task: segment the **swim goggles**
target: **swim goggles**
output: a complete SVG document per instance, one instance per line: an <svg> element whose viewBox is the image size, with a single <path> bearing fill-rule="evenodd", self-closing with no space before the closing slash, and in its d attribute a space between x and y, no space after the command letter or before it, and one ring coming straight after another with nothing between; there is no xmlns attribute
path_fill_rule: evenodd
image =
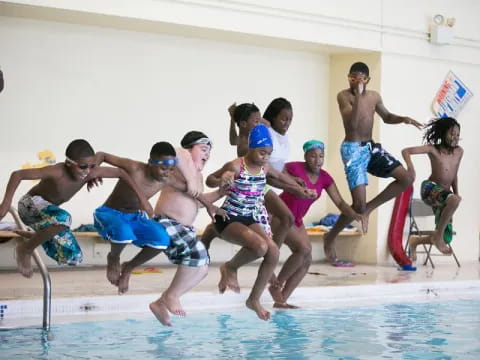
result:
<svg viewBox="0 0 480 360"><path fill-rule="evenodd" d="M77 164L79 163L73 160L68 157L66 157L66 161L75 165L80 169L83 170L92 169L96 167L96 164Z"/></svg>
<svg viewBox="0 0 480 360"><path fill-rule="evenodd" d="M178 158L171 158L163 160L155 160L150 158L148 161L149 164L156 165L163 165L168 167L172 167L176 165L178 162Z"/></svg>

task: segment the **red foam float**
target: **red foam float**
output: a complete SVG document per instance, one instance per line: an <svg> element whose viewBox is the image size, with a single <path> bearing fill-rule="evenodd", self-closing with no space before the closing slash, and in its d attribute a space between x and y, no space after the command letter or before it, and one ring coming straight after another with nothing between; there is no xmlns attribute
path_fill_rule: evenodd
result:
<svg viewBox="0 0 480 360"><path fill-rule="evenodd" d="M396 197L393 209L388 235L388 245L390 253L397 263L401 266L403 270L415 270L410 259L406 254L403 247L403 232L408 211L411 197L414 188L411 186L401 194Z"/></svg>

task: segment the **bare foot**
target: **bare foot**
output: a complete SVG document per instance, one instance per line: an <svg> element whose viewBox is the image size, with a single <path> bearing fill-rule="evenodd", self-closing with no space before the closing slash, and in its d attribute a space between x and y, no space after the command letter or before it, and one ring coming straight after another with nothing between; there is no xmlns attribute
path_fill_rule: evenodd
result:
<svg viewBox="0 0 480 360"><path fill-rule="evenodd" d="M174 297L166 295L162 295L160 299L160 301L164 303L170 313L180 316L186 316L186 313L181 304L178 297Z"/></svg>
<svg viewBox="0 0 480 360"><path fill-rule="evenodd" d="M118 280L118 292L120 295L125 293L128 291L129 285L129 280L131 273L132 270L128 268L128 262L126 262L122 264L121 268L121 272L120 276Z"/></svg>
<svg viewBox="0 0 480 360"><path fill-rule="evenodd" d="M113 256L110 252L107 256L107 278L110 282L112 284L118 286L121 273L121 271L120 258L117 256Z"/></svg>
<svg viewBox="0 0 480 360"><path fill-rule="evenodd" d="M246 306L250 309L256 312L257 316L261 319L266 321L270 319L271 313L264 309L258 300L251 300L249 297L246 302Z"/></svg>
<svg viewBox="0 0 480 360"><path fill-rule="evenodd" d="M165 304L160 299L152 303L148 306L157 319L165 326L172 326L169 315L168 310Z"/></svg>
<svg viewBox="0 0 480 360"><path fill-rule="evenodd" d="M33 271L31 263L31 256L32 256L31 252L26 249L25 243L21 242L19 242L16 246L16 257L17 267L19 271L24 277L28 278L32 277L33 273Z"/></svg>
<svg viewBox="0 0 480 360"><path fill-rule="evenodd" d="M438 235L436 231L431 237L433 243L441 253L448 255L451 255L452 252L450 247L446 244L443 238L443 234Z"/></svg>
<svg viewBox="0 0 480 360"><path fill-rule="evenodd" d="M410 236L410 237L408 240L410 252L410 260L411 258L412 262L415 262L417 259L416 247L420 244L420 240L422 240L420 236Z"/></svg>
<svg viewBox="0 0 480 360"><path fill-rule="evenodd" d="M224 264L220 266L220 268L221 278L218 285L219 291L222 295L227 289L229 289L236 293L240 293L240 287L238 283L237 277L237 273L236 271L232 271L225 265L227 264Z"/></svg>
<svg viewBox="0 0 480 360"><path fill-rule="evenodd" d="M301 307L295 305L289 304L285 302L275 302L273 306L274 308L285 309L297 309Z"/></svg>
<svg viewBox="0 0 480 360"><path fill-rule="evenodd" d="M28 239L32 237L35 233L34 231L15 230L14 230L13 232L24 238Z"/></svg>
<svg viewBox="0 0 480 360"><path fill-rule="evenodd" d="M277 284L271 284L268 288L269 291L275 303L283 303L285 302L282 294L282 287L280 284L276 283Z"/></svg>
<svg viewBox="0 0 480 360"><path fill-rule="evenodd" d="M329 239L328 237L328 233L327 233L324 238L324 251L327 261L331 263L333 263L337 260L334 244L334 239Z"/></svg>

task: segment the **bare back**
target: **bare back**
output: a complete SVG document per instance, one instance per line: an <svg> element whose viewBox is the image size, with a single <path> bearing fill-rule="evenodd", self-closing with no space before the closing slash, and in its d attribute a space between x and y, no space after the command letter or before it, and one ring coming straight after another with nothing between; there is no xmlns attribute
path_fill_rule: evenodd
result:
<svg viewBox="0 0 480 360"><path fill-rule="evenodd" d="M355 96L350 89L344 89L338 93L337 100L342 118L345 131L345 141L368 141L372 139L372 135L374 116L377 106L381 100L380 95L374 91L366 90L364 94L360 95L360 99L358 102L357 121L354 121L353 116L353 107L355 100Z"/></svg>
<svg viewBox="0 0 480 360"><path fill-rule="evenodd" d="M432 173L429 179L446 189L450 190L456 178L460 162L463 155L463 150L460 146L455 148L452 153L449 153L444 150L440 150L432 145L431 146L431 150L428 154L431 163Z"/></svg>
<svg viewBox="0 0 480 360"><path fill-rule="evenodd" d="M149 175L147 164L136 161L130 161L129 166L123 168L130 176L144 194L147 199L149 199L160 191L165 186L165 182L155 179ZM124 180L120 179L117 183L114 189L105 203L106 206L125 212L134 212L141 209L140 201L134 191Z"/></svg>
<svg viewBox="0 0 480 360"><path fill-rule="evenodd" d="M188 226L192 226L197 215L200 205L197 200L192 197L187 193L179 191L171 186L165 186L161 193L156 205L154 212L155 214L162 215L172 218L184 225ZM203 193L203 176L198 170L195 174L196 178L191 180L195 180ZM172 176L176 177L178 181L186 181L178 169L175 170Z"/></svg>

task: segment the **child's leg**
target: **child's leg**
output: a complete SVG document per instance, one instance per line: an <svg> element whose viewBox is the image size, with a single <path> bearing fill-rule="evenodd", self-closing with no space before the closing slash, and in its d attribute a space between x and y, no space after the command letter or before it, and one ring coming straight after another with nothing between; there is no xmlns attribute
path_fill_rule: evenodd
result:
<svg viewBox="0 0 480 360"><path fill-rule="evenodd" d="M404 167L400 165L395 168L390 174L395 180L391 183L379 194L367 203L366 213L369 214L376 208L405 191L413 182L412 176L406 171Z"/></svg>
<svg viewBox="0 0 480 360"><path fill-rule="evenodd" d="M304 225L300 228L293 226L290 230L285 240L285 242L289 247L292 253L283 266L278 276L278 283L281 284L281 288L272 285L269 289L275 301L274 307L287 307L285 303L287 299L293 291L298 285L305 275L311 263L312 256L311 253L312 249ZM282 301L278 302L274 296L278 292L280 293Z"/></svg>
<svg viewBox="0 0 480 360"><path fill-rule="evenodd" d="M332 263L337 260L335 249L335 240L339 233L348 225L353 221L353 219L343 214L341 214L339 218L335 224L329 232L325 234L324 239L324 249L325 255L328 261ZM352 207L356 212L361 213L366 211L366 185L359 185L351 189L352 201Z"/></svg>
<svg viewBox="0 0 480 360"><path fill-rule="evenodd" d="M215 237L219 237L219 235L215 228L215 227L211 222L205 229L202 235L201 240L207 250L209 249L211 243Z"/></svg>
<svg viewBox="0 0 480 360"><path fill-rule="evenodd" d="M31 233L33 235L26 241L18 241L16 248L16 256L17 266L20 273L25 277L30 278L33 274L31 262L31 257L34 250L40 245L46 241L51 239L56 235L69 228L64 225L50 225L38 231ZM18 231L20 236L27 237L28 232Z"/></svg>
<svg viewBox="0 0 480 360"><path fill-rule="evenodd" d="M257 277L255 281L251 292L246 302L247 307L256 312L258 317L263 320L270 320L270 313L266 310L263 307L260 303L260 298L266 287L273 273L278 262L279 254L279 250L276 244L264 234L263 230L260 224L254 224L249 227L256 232L260 236L264 236L264 240L267 247L267 250L263 257L264 259L259 268Z"/></svg>
<svg viewBox="0 0 480 360"><path fill-rule="evenodd" d="M120 257L121 252L127 244L125 243L115 243L111 242L111 249L107 257L107 278L111 284L118 286L118 284L121 272Z"/></svg>
<svg viewBox="0 0 480 360"><path fill-rule="evenodd" d="M237 278L237 270L242 266L264 256L269 249L264 237L260 235L250 227L238 222L232 222L222 231L221 235L222 239L242 247L229 262L228 261L220 267L221 279L218 286L220 293L224 293L227 288L238 293L240 289ZM260 233L264 233L262 229ZM259 224L253 224L260 226Z"/></svg>
<svg viewBox="0 0 480 360"><path fill-rule="evenodd" d="M460 203L461 199L458 195L453 194L448 197L445 206L441 212L440 218L435 232L432 236L432 239L435 245L442 253L447 254L451 254L451 248L447 246L443 237L444 232L446 227L451 221L453 215Z"/></svg>
<svg viewBox="0 0 480 360"><path fill-rule="evenodd" d="M145 246L135 257L128 261L122 264L121 269L121 274L118 280L118 291L120 295L128 291L129 280L131 273L134 269L150 260L159 254L162 250L157 249Z"/></svg>
<svg viewBox="0 0 480 360"><path fill-rule="evenodd" d="M168 312L178 315L185 316L185 312L181 306L179 298L184 294L195 286L207 275L208 269L208 265L197 267L191 266L179 265L175 275L170 285L160 298L150 304L150 309L162 324L168 326L172 326Z"/></svg>
<svg viewBox="0 0 480 360"><path fill-rule="evenodd" d="M271 190L266 193L265 198L265 206L268 212L274 216L279 221L272 222L272 226L273 240L279 248L283 243L289 230L292 226L294 222L294 217L289 209L280 197L272 190Z"/></svg>

